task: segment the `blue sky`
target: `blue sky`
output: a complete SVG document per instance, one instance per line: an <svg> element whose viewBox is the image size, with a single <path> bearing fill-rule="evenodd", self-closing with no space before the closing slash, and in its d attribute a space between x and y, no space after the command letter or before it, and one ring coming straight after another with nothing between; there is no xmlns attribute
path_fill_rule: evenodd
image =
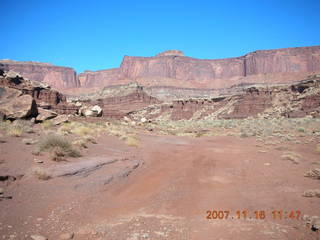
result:
<svg viewBox="0 0 320 240"><path fill-rule="evenodd" d="M195 1L151 0L120 1L96 0L87 1L77 0L1 0L1 15L0 59L27 60L47 62L57 65L73 67L78 72L118 67L124 55L135 56L151 56L165 50L174 49L182 50L188 56L199 58L223 58L240 56L254 50L305 46L320 45L320 0L267 0L239 1L231 0L211 1L199 0Z"/></svg>

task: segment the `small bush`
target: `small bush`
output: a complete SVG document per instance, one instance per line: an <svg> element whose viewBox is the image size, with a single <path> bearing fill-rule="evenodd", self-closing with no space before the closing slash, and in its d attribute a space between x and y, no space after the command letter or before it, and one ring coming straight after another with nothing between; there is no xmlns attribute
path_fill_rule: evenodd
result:
<svg viewBox="0 0 320 240"><path fill-rule="evenodd" d="M23 132L24 132L23 127L22 127L19 125L15 125L11 124L7 129L7 131L6 131L9 136L19 137L22 136Z"/></svg>
<svg viewBox="0 0 320 240"><path fill-rule="evenodd" d="M57 135L47 135L47 136L41 139L39 143L39 148L40 152L44 151L46 152L50 152L54 155L52 157L54 161L63 160L63 157L80 157L81 155L77 150L73 148L71 144L63 136Z"/></svg>
<svg viewBox="0 0 320 240"><path fill-rule="evenodd" d="M88 148L87 143L88 142L84 139L79 139L75 141L74 140L73 144L78 146L82 148Z"/></svg>
<svg viewBox="0 0 320 240"><path fill-rule="evenodd" d="M136 138L132 136L128 136L125 141L125 143L129 146L138 147L139 145L139 140Z"/></svg>
<svg viewBox="0 0 320 240"><path fill-rule="evenodd" d="M58 132L62 134L63 135L67 135L72 133L72 125L69 123L62 123L61 127L58 129Z"/></svg>
<svg viewBox="0 0 320 240"><path fill-rule="evenodd" d="M11 122L9 121L4 121L0 120L0 130L6 130L11 124Z"/></svg>
<svg viewBox="0 0 320 240"><path fill-rule="evenodd" d="M36 177L40 180L47 180L51 179L50 173L49 175L44 169L40 168L35 168L33 172Z"/></svg>
<svg viewBox="0 0 320 240"><path fill-rule="evenodd" d="M19 120L15 120L12 124L12 125L21 127L23 130L23 132L30 133L34 133L33 129L33 125L34 125L31 121L27 120L17 119Z"/></svg>

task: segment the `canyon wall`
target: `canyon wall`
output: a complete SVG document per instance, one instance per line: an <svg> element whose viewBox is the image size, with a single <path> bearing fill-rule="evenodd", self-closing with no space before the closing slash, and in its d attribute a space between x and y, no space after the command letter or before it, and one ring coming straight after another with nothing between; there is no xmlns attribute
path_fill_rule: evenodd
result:
<svg viewBox="0 0 320 240"><path fill-rule="evenodd" d="M113 68L115 69L110 69L93 72L94 71L85 71L84 73L80 73L78 76L78 80L79 80L81 86L88 87L92 87L96 86L103 87L108 85L112 85L117 84L117 79L118 81L121 77L119 68Z"/></svg>
<svg viewBox="0 0 320 240"><path fill-rule="evenodd" d="M153 57L139 57L125 56L121 64L120 68L102 71L85 73L78 75L83 87L102 86L117 84L125 84L131 81L135 81L144 86L169 86L195 88L223 88L242 83L286 83L303 79L309 75L320 72L320 46L314 46L312 47L305 47L255 51L244 56L234 58L218 59L214 60L208 59L197 59L184 56L182 52L177 50L166 51Z"/></svg>
<svg viewBox="0 0 320 240"><path fill-rule="evenodd" d="M320 72L320 46L290 48L271 50L259 50L240 57L221 59L198 59L184 56L183 52L176 50L165 51L153 57L139 57L125 56L119 68L109 69L98 71L86 71L76 76L75 71L71 68L54 66L49 64L33 62L19 62L7 60L0 61L0 69L7 70L12 70L18 72L23 76L30 79L45 82L57 89L61 90L70 89L70 94L75 93L79 90L87 90L91 88L101 88L105 86L125 84L132 82L136 82L144 86L167 86L189 88L212 89L225 88L242 83L288 83L304 79L308 76Z"/></svg>
<svg viewBox="0 0 320 240"><path fill-rule="evenodd" d="M45 63L33 62L21 62L9 60L0 60L0 69L6 71L11 70L20 73L24 77L36 81L44 82L55 88L62 89L80 87L80 83L73 68L56 66L49 64Z"/></svg>

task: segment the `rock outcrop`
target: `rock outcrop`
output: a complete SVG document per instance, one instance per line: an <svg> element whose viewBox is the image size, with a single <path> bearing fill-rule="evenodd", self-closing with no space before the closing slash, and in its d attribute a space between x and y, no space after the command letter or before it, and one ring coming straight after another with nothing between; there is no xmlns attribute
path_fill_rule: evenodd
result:
<svg viewBox="0 0 320 240"><path fill-rule="evenodd" d="M72 100L77 103L80 99L85 104L79 110L81 115L88 116L92 115L95 116L98 114L102 114L103 117L119 119L127 115L132 112L137 111L141 109L150 105L155 104L161 103L161 101L156 98L149 95L145 92L143 87L136 84L131 84L127 85L123 85L108 87L105 88L98 93L97 94L89 95L81 99L77 98ZM97 111L100 107L103 111ZM90 106L97 105L94 107L87 107Z"/></svg>
<svg viewBox="0 0 320 240"><path fill-rule="evenodd" d="M71 114L76 114L79 108L72 104L66 103L66 97L57 91L52 89L48 86L40 82L25 79L19 74L12 71L0 72L0 111L3 119L18 119L22 118L25 119L39 117L39 120L44 120L58 115L56 113Z"/></svg>
<svg viewBox="0 0 320 240"><path fill-rule="evenodd" d="M320 46L309 47L289 48L281 49L256 51L240 57L213 60L207 59L197 59L184 56L182 52L176 50L168 51L159 54L154 57L137 57L125 56L121 64L120 68L93 72L86 72L79 75L81 86L86 87L102 86L124 84L135 81L144 86L170 86L194 88L224 88L241 83L288 83L302 79L309 75L320 71Z"/></svg>
<svg viewBox="0 0 320 240"><path fill-rule="evenodd" d="M34 99L29 95L22 95L21 92L15 89L0 86L0 120L7 119L25 119L35 117L38 115L38 111L36 103Z"/></svg>
<svg viewBox="0 0 320 240"><path fill-rule="evenodd" d="M320 118L320 77L314 76L308 79L292 84L277 84L270 86L262 85L264 84L256 85L246 86L232 94L232 90L229 91L229 95L226 95L212 98L175 100L173 101L149 106L137 111L127 114L131 119L138 120L144 117L153 120L169 119L173 120L190 119L196 120L201 119L238 119L250 117L262 118L297 117L301 117L310 116Z"/></svg>
<svg viewBox="0 0 320 240"><path fill-rule="evenodd" d="M7 60L0 60L0 69L4 71L8 71L10 70L18 73L25 78L35 81L43 82L55 88L60 89L72 88L76 87L80 87L80 84L75 72L74 69L67 67L60 67L45 63L33 62L27 62Z"/></svg>

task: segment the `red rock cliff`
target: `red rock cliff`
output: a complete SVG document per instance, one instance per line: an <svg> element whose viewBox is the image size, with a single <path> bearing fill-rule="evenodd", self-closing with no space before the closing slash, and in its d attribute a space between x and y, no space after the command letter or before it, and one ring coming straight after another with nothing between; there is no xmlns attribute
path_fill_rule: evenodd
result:
<svg viewBox="0 0 320 240"><path fill-rule="evenodd" d="M308 75L320 71L320 46L315 46L311 47L306 47L256 51L241 57L213 60L185 57L182 52L175 50L168 51L161 53L154 57L137 57L125 56L121 64L120 68L95 72L86 72L79 75L82 86L104 86L116 84L123 84L134 81L147 86L167 86L205 88L222 88L241 83L271 83L290 82L305 78Z"/></svg>
<svg viewBox="0 0 320 240"><path fill-rule="evenodd" d="M28 78L28 79L37 81L44 82L55 88L60 89L72 88L76 87L80 87L80 85L75 72L72 68L55 66L50 64L34 62L20 62L8 60L0 60L0 69L7 71L12 70L19 73L24 77Z"/></svg>

